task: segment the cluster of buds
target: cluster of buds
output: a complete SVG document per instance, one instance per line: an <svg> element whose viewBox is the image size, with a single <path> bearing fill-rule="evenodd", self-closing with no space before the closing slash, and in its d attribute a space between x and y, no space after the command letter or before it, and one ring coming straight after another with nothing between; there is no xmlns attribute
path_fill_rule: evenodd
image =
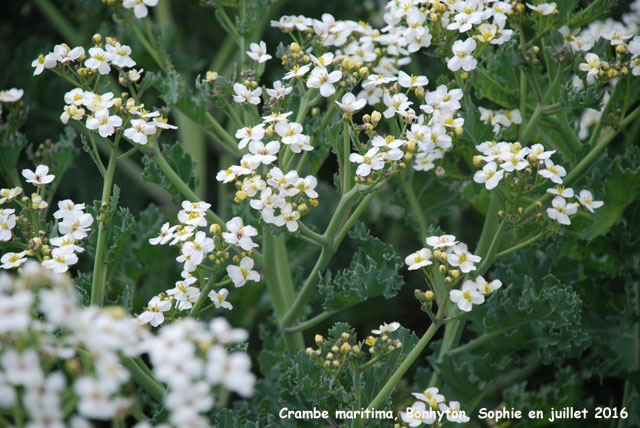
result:
<svg viewBox="0 0 640 428"><path fill-rule="evenodd" d="M343 332L340 337L333 341L325 339L322 335L318 334L315 337L316 349L309 347L306 350L307 355L315 362L329 373L337 376L345 365L347 363L358 358L360 354L360 347L357 343L356 336L351 336L348 332Z"/></svg>
<svg viewBox="0 0 640 428"><path fill-rule="evenodd" d="M390 331L382 331L380 336L376 337L371 335L366 338L365 344L369 346L369 353L373 356L377 358L382 358L399 349L402 348L402 342L397 339L390 339Z"/></svg>

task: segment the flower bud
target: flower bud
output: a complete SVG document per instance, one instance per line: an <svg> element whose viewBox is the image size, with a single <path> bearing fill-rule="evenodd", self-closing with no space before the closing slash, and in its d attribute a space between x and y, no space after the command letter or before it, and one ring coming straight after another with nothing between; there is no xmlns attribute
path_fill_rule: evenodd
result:
<svg viewBox="0 0 640 428"><path fill-rule="evenodd" d="M289 45L289 51L293 53L299 53L301 49L299 45L295 42L294 42Z"/></svg>
<svg viewBox="0 0 640 428"><path fill-rule="evenodd" d="M434 297L434 295L433 291L429 290L424 293L424 294L427 301L429 302L433 301Z"/></svg>
<svg viewBox="0 0 640 428"><path fill-rule="evenodd" d="M534 55L537 55L539 52L540 48L537 46L533 46L533 50L532 48Z"/></svg>
<svg viewBox="0 0 640 428"><path fill-rule="evenodd" d="M96 45L100 45L102 42L102 36L98 33L97 33L92 36L92 42Z"/></svg>
<svg viewBox="0 0 640 428"><path fill-rule="evenodd" d="M354 345L352 349L354 355L358 355L360 353L360 349L358 345Z"/></svg>
<svg viewBox="0 0 640 428"><path fill-rule="evenodd" d="M463 127L456 127L454 131L456 136L459 137L464 133L464 131Z"/></svg>
<svg viewBox="0 0 640 428"><path fill-rule="evenodd" d="M620 44L616 46L616 53L621 54L622 54L626 53L628 49L627 45L624 44Z"/></svg>
<svg viewBox="0 0 640 428"><path fill-rule="evenodd" d="M369 346L374 346L376 342L376 338L375 338L372 336L368 336L365 341L365 343Z"/></svg>
<svg viewBox="0 0 640 428"><path fill-rule="evenodd" d="M382 117L381 113L376 110L374 110L371 114L371 123L375 126L378 124Z"/></svg>
<svg viewBox="0 0 640 428"><path fill-rule="evenodd" d="M343 58L342 65L345 70L351 70L355 68L356 66L356 62L352 57L348 56Z"/></svg>
<svg viewBox="0 0 640 428"><path fill-rule="evenodd" d="M334 345L333 347L332 345L331 351L334 353L338 353L339 351L339 350L338 346Z"/></svg>
<svg viewBox="0 0 640 428"><path fill-rule="evenodd" d="M313 207L317 207L319 203L318 199L316 198L311 198L309 201L310 205Z"/></svg>
<svg viewBox="0 0 640 428"><path fill-rule="evenodd" d="M452 277L456 279L460 276L460 271L457 269L455 269L450 272Z"/></svg>
<svg viewBox="0 0 640 428"><path fill-rule="evenodd" d="M438 249L434 250L433 254L434 258L439 260L440 258L440 254L441 256L442 251Z"/></svg>
<svg viewBox="0 0 640 428"><path fill-rule="evenodd" d="M324 337L322 335L318 334L316 334L314 339L316 344L316 345L320 346L323 342L324 344Z"/></svg>
<svg viewBox="0 0 640 428"><path fill-rule="evenodd" d="M208 71L206 72L205 81L209 83L213 83L218 77L220 75L216 72L212 71Z"/></svg>
<svg viewBox="0 0 640 428"><path fill-rule="evenodd" d="M446 172L446 170L445 169L441 167L437 167L435 171L436 176L440 178L444 176Z"/></svg>
<svg viewBox="0 0 640 428"><path fill-rule="evenodd" d="M221 229L222 230L220 225L216 223L215 223L210 226L209 230L212 235L218 235L221 233Z"/></svg>
<svg viewBox="0 0 640 428"><path fill-rule="evenodd" d="M369 70L367 66L359 68L358 73L361 76L359 77L365 78L369 76Z"/></svg>
<svg viewBox="0 0 640 428"><path fill-rule="evenodd" d="M334 358L334 354L331 352L329 352L326 357L326 359L330 361L331 360Z"/></svg>
<svg viewBox="0 0 640 428"><path fill-rule="evenodd" d="M446 266L442 265L440 265L438 269L441 274L444 274L448 271L447 270Z"/></svg>
<svg viewBox="0 0 640 428"><path fill-rule="evenodd" d="M484 161L483 162L482 156L478 155L477 155L473 157L473 162L476 167L481 167Z"/></svg>
<svg viewBox="0 0 640 428"><path fill-rule="evenodd" d="M351 350L351 346L348 342L344 342L340 349L340 351L344 354L345 354Z"/></svg>

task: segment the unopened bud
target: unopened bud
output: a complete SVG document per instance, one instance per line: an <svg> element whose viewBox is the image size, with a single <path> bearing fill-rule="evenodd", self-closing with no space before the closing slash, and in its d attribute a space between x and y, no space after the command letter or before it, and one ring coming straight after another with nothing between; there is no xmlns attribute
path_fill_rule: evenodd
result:
<svg viewBox="0 0 640 428"><path fill-rule="evenodd" d="M459 137L464 133L464 131L463 127L456 127L454 131L456 136Z"/></svg>
<svg viewBox="0 0 640 428"><path fill-rule="evenodd" d="M429 290L424 293L425 297L428 302L433 301L434 297L434 295L433 291Z"/></svg>
<svg viewBox="0 0 640 428"><path fill-rule="evenodd" d="M297 53L300 52L300 46L296 43L294 42L289 45L289 51L293 53Z"/></svg>
<svg viewBox="0 0 640 428"><path fill-rule="evenodd" d="M220 225L216 223L215 223L210 226L209 230L212 235L218 235L221 233L221 229L222 230Z"/></svg>
<svg viewBox="0 0 640 428"><path fill-rule="evenodd" d="M446 266L442 265L440 265L438 269L441 274L444 274L448 271L447 270Z"/></svg>
<svg viewBox="0 0 640 428"><path fill-rule="evenodd" d="M473 157L473 162L476 167L481 167L484 161L483 162L482 156L478 155L477 155Z"/></svg>
<svg viewBox="0 0 640 428"><path fill-rule="evenodd" d="M102 42L102 36L98 33L97 33L92 36L92 42L96 45L100 45Z"/></svg>
<svg viewBox="0 0 640 428"><path fill-rule="evenodd" d="M314 339L316 344L319 346L323 343L324 343L324 337L322 335L318 334L316 334Z"/></svg>
<svg viewBox="0 0 640 428"><path fill-rule="evenodd" d="M208 71L206 72L205 81L209 83L213 83L218 77L220 75L216 72L212 71Z"/></svg>
<svg viewBox="0 0 640 428"><path fill-rule="evenodd" d="M457 269L455 269L450 272L450 273L452 277L457 279L460 275L460 271Z"/></svg>
<svg viewBox="0 0 640 428"><path fill-rule="evenodd" d="M342 65L345 70L351 70L355 68L356 66L356 62L352 57L348 56L343 58Z"/></svg>

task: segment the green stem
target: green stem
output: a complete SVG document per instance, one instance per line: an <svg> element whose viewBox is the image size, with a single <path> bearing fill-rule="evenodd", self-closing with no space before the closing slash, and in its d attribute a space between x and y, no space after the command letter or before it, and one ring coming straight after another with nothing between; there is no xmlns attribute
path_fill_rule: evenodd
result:
<svg viewBox="0 0 640 428"><path fill-rule="evenodd" d="M322 246L328 244L329 240L325 236L313 231L301 221L299 221L300 234L308 238L318 245Z"/></svg>
<svg viewBox="0 0 640 428"><path fill-rule="evenodd" d="M153 151L149 155L181 194L191 201L196 202L200 201L201 199L181 178L173 169L169 164L156 143L153 144ZM212 221L221 225L225 223L216 213L209 209L207 212L207 217Z"/></svg>
<svg viewBox="0 0 640 428"><path fill-rule="evenodd" d="M166 388L156 380L145 372L136 362L132 357L122 357L121 362L130 372L135 382L154 398L157 402L161 403L166 392Z"/></svg>
<svg viewBox="0 0 640 428"><path fill-rule="evenodd" d="M419 202L413 189L412 182L403 174L401 174L402 181L406 196L407 196L412 213L418 224L418 229L419 227L421 241L426 240L427 234L427 229L424 217L422 214Z"/></svg>
<svg viewBox="0 0 640 428"><path fill-rule="evenodd" d="M232 153L236 154L240 154L240 151L237 146L237 142L227 131L215 118L210 112L206 112L205 116L207 120L212 126L217 134L221 137L226 144L223 145L227 149L231 149Z"/></svg>
<svg viewBox="0 0 640 428"><path fill-rule="evenodd" d="M104 301L105 287L105 283L107 271L107 266L105 262L107 233L106 219L104 217L107 213L103 213L103 219L98 222L98 233L96 245L93 274L91 292L91 305L102 306ZM117 161L117 141L112 148L107 168L105 172L101 200L101 208L109 203ZM116 207L108 207L108 210L112 210Z"/></svg>
<svg viewBox="0 0 640 428"><path fill-rule="evenodd" d="M342 159L343 157L342 180L342 192L343 194L347 192L351 189L351 162L349 157L351 150L351 140L349 132L349 123L347 120L343 120L343 152Z"/></svg>
<svg viewBox="0 0 640 428"><path fill-rule="evenodd" d="M502 251L496 254L495 259L503 257L513 252L517 251L530 245L535 242L541 238L545 235L544 230L533 237L520 243L515 245L512 247Z"/></svg>
<svg viewBox="0 0 640 428"><path fill-rule="evenodd" d="M290 327L283 327L283 330L290 332L304 331L313 327L326 319L339 312L344 309L337 310L326 310L315 316L306 321L300 322Z"/></svg>
<svg viewBox="0 0 640 428"><path fill-rule="evenodd" d="M198 196L202 199L206 196L207 173L206 152L206 147L203 134L199 126L185 114L178 110L173 113L178 127L178 135L184 146L186 151L196 160L195 174L198 179L198 185L194 190Z"/></svg>
<svg viewBox="0 0 640 428"><path fill-rule="evenodd" d="M79 36L74 27L57 8L50 0L34 0L34 3L40 11L56 30L59 33L64 37L69 44L78 45L82 43L81 37Z"/></svg>
<svg viewBox="0 0 640 428"><path fill-rule="evenodd" d="M480 346L494 338L499 336L509 331L517 328L521 326L545 317L547 316L546 314L544 317L540 317L533 319L526 319L511 325L500 328L482 335L457 348L450 350L446 353L447 356L451 356L459 354L470 351Z"/></svg>
<svg viewBox="0 0 640 428"><path fill-rule="evenodd" d="M167 65L163 62L158 53L133 21L130 21L130 26L141 43L145 49L154 60L161 70L166 74L169 72Z"/></svg>

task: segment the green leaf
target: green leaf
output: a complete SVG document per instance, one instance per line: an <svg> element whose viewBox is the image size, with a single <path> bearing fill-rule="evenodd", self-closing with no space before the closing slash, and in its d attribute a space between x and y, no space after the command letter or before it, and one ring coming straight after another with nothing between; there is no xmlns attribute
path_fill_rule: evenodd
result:
<svg viewBox="0 0 640 428"><path fill-rule="evenodd" d="M359 221L349 234L352 239L359 241L359 247L354 255L348 268L337 273L332 280L332 274L328 271L320 281L318 287L319 291L324 297L323 307L328 310L344 308L373 297L383 296L387 299L395 296L404 283L404 279L397 272L402 266L402 261L391 246L384 243L377 238L370 236L366 226Z"/></svg>
<svg viewBox="0 0 640 428"><path fill-rule="evenodd" d="M185 183L192 188L196 188L198 181L196 174L196 163L189 153L185 152L181 144L177 143L172 145L163 145L161 149L163 155L169 164ZM150 156L145 155L142 160L144 165L143 179L159 185L173 195L173 199L177 204L182 200L182 196L178 190L164 174Z"/></svg>
<svg viewBox="0 0 640 428"><path fill-rule="evenodd" d="M579 236L583 239L591 240L608 232L611 228L621 217L626 208L638 198L640 186L640 148L632 145L623 155L615 158L611 163L611 167L605 166L604 170L598 170L593 172L590 182L605 182L605 195L594 194L594 199L603 200L604 204L591 215L593 222L591 226L581 231Z"/></svg>

